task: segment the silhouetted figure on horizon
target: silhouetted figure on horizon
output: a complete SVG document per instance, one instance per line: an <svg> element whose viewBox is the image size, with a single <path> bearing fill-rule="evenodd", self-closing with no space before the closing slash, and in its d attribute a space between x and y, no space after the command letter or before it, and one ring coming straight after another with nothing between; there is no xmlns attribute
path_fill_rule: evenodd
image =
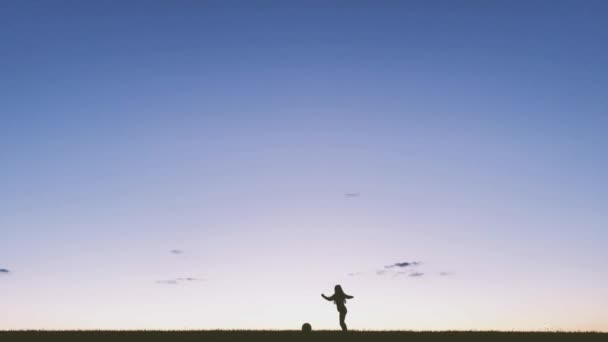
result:
<svg viewBox="0 0 608 342"><path fill-rule="evenodd" d="M340 325L343 331L347 331L347 326L345 322L345 318L347 313L347 309L345 305L347 299L351 299L355 297L345 294L340 285L335 285L335 292L332 296L328 297L323 294L322 295L323 298L329 301L334 301L337 307L339 313Z"/></svg>

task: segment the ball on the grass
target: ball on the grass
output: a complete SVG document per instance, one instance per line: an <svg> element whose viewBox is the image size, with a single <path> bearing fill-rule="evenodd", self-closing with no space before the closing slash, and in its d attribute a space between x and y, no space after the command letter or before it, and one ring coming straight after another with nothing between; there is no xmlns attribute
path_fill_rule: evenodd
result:
<svg viewBox="0 0 608 342"><path fill-rule="evenodd" d="M310 333L312 330L312 328L310 324L308 323L304 323L302 326L302 332L306 333Z"/></svg>

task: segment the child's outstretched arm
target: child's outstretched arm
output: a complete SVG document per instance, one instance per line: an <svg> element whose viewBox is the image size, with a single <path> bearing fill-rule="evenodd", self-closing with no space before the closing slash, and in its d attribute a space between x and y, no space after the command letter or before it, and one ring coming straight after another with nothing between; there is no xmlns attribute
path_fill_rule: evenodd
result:
<svg viewBox="0 0 608 342"><path fill-rule="evenodd" d="M333 295L330 297L328 297L323 294L321 294L322 297L328 301L330 301L334 300L334 296Z"/></svg>
<svg viewBox="0 0 608 342"><path fill-rule="evenodd" d="M354 296L346 295L345 293L345 297L346 299L350 299L354 298Z"/></svg>

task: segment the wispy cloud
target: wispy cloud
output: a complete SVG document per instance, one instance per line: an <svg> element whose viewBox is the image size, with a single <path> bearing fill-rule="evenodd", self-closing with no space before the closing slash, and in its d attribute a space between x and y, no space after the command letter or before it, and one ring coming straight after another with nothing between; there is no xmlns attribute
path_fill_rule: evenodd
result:
<svg viewBox="0 0 608 342"><path fill-rule="evenodd" d="M186 277L188 278L177 278L176 280L180 281L189 282L198 281L203 280L198 278Z"/></svg>
<svg viewBox="0 0 608 342"><path fill-rule="evenodd" d="M183 252L185 251L178 249L174 249L169 251L171 252L169 253L177 255L185 253Z"/></svg>
<svg viewBox="0 0 608 342"><path fill-rule="evenodd" d="M172 285L176 285L193 282L201 281L205 280L201 278L187 277L183 277L185 278L175 278L163 280L159 280L155 282L159 284Z"/></svg>
<svg viewBox="0 0 608 342"><path fill-rule="evenodd" d="M417 266L421 264L421 262L415 261L413 262L399 262L389 265L384 266L385 269L398 268L403 268L413 266Z"/></svg>
<svg viewBox="0 0 608 342"><path fill-rule="evenodd" d="M7 274L11 272L11 271L7 269L1 268L0 270L0 274Z"/></svg>
<svg viewBox="0 0 608 342"><path fill-rule="evenodd" d="M357 276L371 274L381 277L409 277L416 278L427 277L432 274L444 277L453 275L453 272L444 271L438 272L436 271L424 272L424 266L422 261L405 261L403 262L397 262L386 265L381 269L372 270L365 272L355 272L347 273L348 276Z"/></svg>
<svg viewBox="0 0 608 342"><path fill-rule="evenodd" d="M394 272L390 273L393 274L393 277L400 277L404 276L411 277L421 277L425 275L424 273L420 272L411 272L403 271L397 271L399 272Z"/></svg>
<svg viewBox="0 0 608 342"><path fill-rule="evenodd" d="M345 197L349 198L353 198L360 197L360 193L358 192L352 192L348 193L345 193Z"/></svg>

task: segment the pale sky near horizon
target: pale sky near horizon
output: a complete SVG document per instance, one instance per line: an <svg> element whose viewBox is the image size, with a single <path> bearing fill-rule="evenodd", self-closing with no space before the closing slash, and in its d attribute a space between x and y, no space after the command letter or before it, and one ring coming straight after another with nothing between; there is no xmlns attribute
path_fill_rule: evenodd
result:
<svg viewBox="0 0 608 342"><path fill-rule="evenodd" d="M0 329L297 329L306 321L315 329L339 329L336 307L320 298L340 283L349 295L347 323L351 329L608 330L608 181L608 96L608 3L604 1L179 1L0 1L0 306ZM421 262L417 265L386 268L400 262Z"/></svg>

